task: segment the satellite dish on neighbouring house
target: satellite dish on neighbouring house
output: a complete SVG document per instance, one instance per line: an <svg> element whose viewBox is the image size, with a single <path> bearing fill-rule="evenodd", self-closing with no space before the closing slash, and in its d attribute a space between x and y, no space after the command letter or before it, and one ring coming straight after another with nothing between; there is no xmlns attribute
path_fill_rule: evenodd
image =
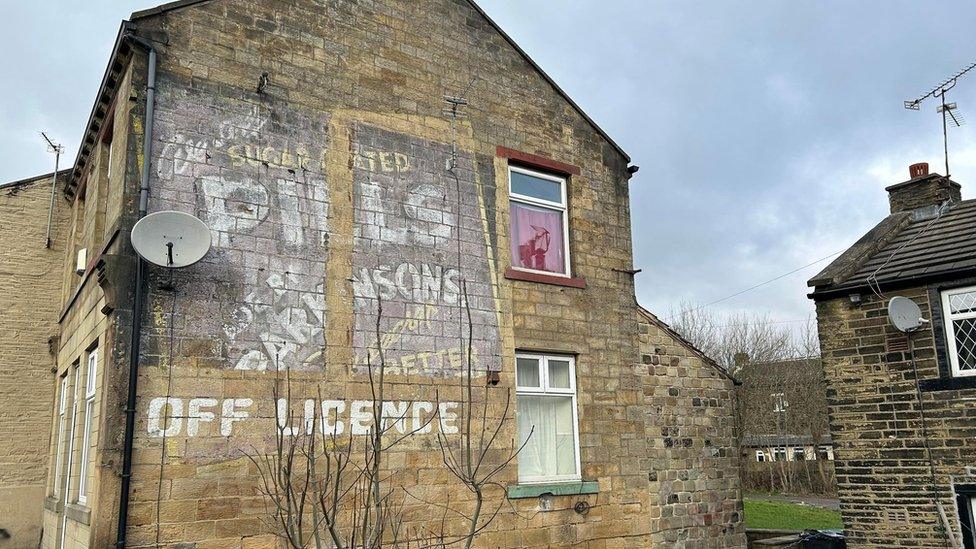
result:
<svg viewBox="0 0 976 549"><path fill-rule="evenodd" d="M888 313L889 319L894 327L901 332L912 332L918 329L925 321L920 308L915 302L908 298L900 296L895 296L889 301L888 308Z"/></svg>
<svg viewBox="0 0 976 549"><path fill-rule="evenodd" d="M133 248L147 262L160 266L170 268L186 267L197 262L205 256L211 247L211 233L206 224L194 216L180 211L160 211L148 215L139 220L132 229L130 237Z"/></svg>

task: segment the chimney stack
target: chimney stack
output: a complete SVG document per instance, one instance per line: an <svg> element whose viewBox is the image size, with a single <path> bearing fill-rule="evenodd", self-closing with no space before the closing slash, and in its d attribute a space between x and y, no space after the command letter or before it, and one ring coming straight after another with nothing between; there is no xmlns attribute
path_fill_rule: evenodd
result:
<svg viewBox="0 0 976 549"><path fill-rule="evenodd" d="M896 213L906 211L914 211L924 208L937 207L947 200L954 203L961 201L961 186L948 178L936 173L929 173L929 164L924 162L909 165L910 180L885 188L889 195L890 213Z"/></svg>

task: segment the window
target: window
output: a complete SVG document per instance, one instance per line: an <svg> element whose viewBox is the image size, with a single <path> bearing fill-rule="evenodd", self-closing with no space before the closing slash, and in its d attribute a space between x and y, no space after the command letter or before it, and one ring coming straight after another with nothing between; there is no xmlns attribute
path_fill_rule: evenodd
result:
<svg viewBox="0 0 976 549"><path fill-rule="evenodd" d="M83 504L87 503L89 463L89 456L91 441L92 418L94 407L97 373L98 348L90 350L87 363L85 390L84 419L80 463L78 497L78 502Z"/></svg>
<svg viewBox="0 0 976 549"><path fill-rule="evenodd" d="M968 287L943 291L942 296L942 304L945 321L946 336L948 352L953 376L971 376L976 375L976 287Z"/></svg>
<svg viewBox="0 0 976 549"><path fill-rule="evenodd" d="M789 404L785 396L785 393L772 393L771 396L773 403L773 411L777 413L785 413L786 410Z"/></svg>
<svg viewBox="0 0 976 549"><path fill-rule="evenodd" d="M54 459L54 484L53 488L55 496L60 494L60 482L64 450L66 419L68 388L68 376L65 374L61 377L58 400L58 416L56 445L56 449Z"/></svg>
<svg viewBox="0 0 976 549"><path fill-rule="evenodd" d="M773 457L772 461L787 461L787 453L786 448L783 447L773 448Z"/></svg>
<svg viewBox="0 0 976 549"><path fill-rule="evenodd" d="M766 455L764 451L760 450L756 450L755 454L756 456L756 461L759 462L766 462Z"/></svg>
<svg viewBox="0 0 976 549"><path fill-rule="evenodd" d="M833 460L833 454L829 446L820 446L818 449L818 459L825 460Z"/></svg>
<svg viewBox="0 0 976 549"><path fill-rule="evenodd" d="M793 447L793 461L804 461L806 458L806 454L804 448L800 447Z"/></svg>
<svg viewBox="0 0 976 549"><path fill-rule="evenodd" d="M579 463L578 428L576 403L575 362L572 357L518 353L516 359L517 428L520 445L525 444L517 458L518 462L519 481L525 483L539 483L580 480Z"/></svg>
<svg viewBox="0 0 976 549"><path fill-rule="evenodd" d="M567 187L566 178L519 167L510 167L510 176L511 252L513 268L569 277L568 223L567 218Z"/></svg>

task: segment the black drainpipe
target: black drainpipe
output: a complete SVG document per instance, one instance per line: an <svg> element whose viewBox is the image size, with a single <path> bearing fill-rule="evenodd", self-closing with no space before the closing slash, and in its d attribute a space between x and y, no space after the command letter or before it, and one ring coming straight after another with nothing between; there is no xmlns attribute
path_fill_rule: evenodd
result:
<svg viewBox="0 0 976 549"><path fill-rule="evenodd" d="M125 548L131 478L137 392L138 370L139 363L146 265L145 261L139 256L136 272L130 346L130 360L128 376L128 388L125 412L125 425L119 512L117 531L117 548ZM156 51L152 43L129 33L126 38L148 50L146 109L143 140L143 162L141 175L138 220L146 215L148 208L149 182L152 146L156 81Z"/></svg>

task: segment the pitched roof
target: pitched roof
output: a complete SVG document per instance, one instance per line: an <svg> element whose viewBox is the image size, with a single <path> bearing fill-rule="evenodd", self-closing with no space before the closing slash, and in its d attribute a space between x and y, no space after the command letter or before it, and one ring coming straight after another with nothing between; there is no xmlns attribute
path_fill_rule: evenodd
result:
<svg viewBox="0 0 976 549"><path fill-rule="evenodd" d="M953 204L940 216L933 218L913 216L911 212L902 212L890 215L822 271L807 283L814 288L813 297L868 287L872 277L881 287L903 285L976 273L976 200L964 200Z"/></svg>
<svg viewBox="0 0 976 549"><path fill-rule="evenodd" d="M466 0L474 10L480 14L500 35L550 86L600 135L629 163L631 158L577 103L512 39L474 0L473 0ZM129 16L132 21L191 6L212 0L177 0L151 8L134 12Z"/></svg>

